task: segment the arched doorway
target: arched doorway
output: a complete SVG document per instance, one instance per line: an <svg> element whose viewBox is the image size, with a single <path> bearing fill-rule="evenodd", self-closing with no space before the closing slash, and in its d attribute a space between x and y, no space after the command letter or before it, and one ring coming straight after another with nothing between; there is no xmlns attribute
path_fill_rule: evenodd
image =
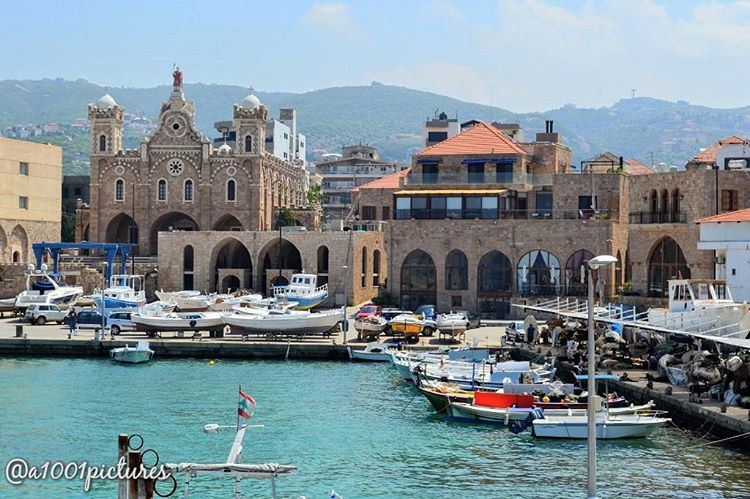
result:
<svg viewBox="0 0 750 499"><path fill-rule="evenodd" d="M194 290L194 248L190 245L186 245L183 250L183 290Z"/></svg>
<svg viewBox="0 0 750 499"><path fill-rule="evenodd" d="M559 259L554 255L547 251L538 249L526 253L519 261L517 268L518 277L517 284L518 288L523 295L552 295L559 294L560 290L560 270Z"/></svg>
<svg viewBox="0 0 750 499"><path fill-rule="evenodd" d="M288 278L294 273L302 272L301 256L299 251L294 244L284 239L279 240L277 239L267 244L266 249L260 253L260 259L263 261L261 273L261 291L267 294L270 290L268 284L275 285L283 285L288 284ZM270 279L278 280L279 284Z"/></svg>
<svg viewBox="0 0 750 499"><path fill-rule="evenodd" d="M648 297L668 297L668 281L671 279L689 279L691 274L682 250L675 240L670 237L664 237L655 244L653 248L649 259L648 276L648 281L649 285L648 292Z"/></svg>
<svg viewBox="0 0 750 499"><path fill-rule="evenodd" d="M594 257L593 253L585 249L581 249L572 254L566 262L565 272L566 284L566 293L570 296L586 296L588 292L588 272L586 272L585 263Z"/></svg>
<svg viewBox="0 0 750 499"><path fill-rule="evenodd" d="M138 244L138 225L131 216L125 213L121 213L109 221L105 234L105 242L116 243L125 243Z"/></svg>
<svg viewBox="0 0 750 499"><path fill-rule="evenodd" d="M226 275L222 280L220 289L222 293L232 292L235 291L241 287L240 281L238 277L234 275Z"/></svg>
<svg viewBox="0 0 750 499"><path fill-rule="evenodd" d="M487 318L505 318L510 311L510 298L512 291L513 268L510 259L500 251L493 250L485 254L480 260L478 267L478 279L477 310L480 315Z"/></svg>
<svg viewBox="0 0 750 499"><path fill-rule="evenodd" d="M252 262L249 252L243 243L233 237L229 237L220 243L214 248L212 260L213 266L213 273L212 286L214 286L217 292L226 293L230 288L234 291L240 288L252 289L253 285L252 272ZM233 286L226 286L228 276L234 276L237 280L232 282Z"/></svg>
<svg viewBox="0 0 750 499"><path fill-rule="evenodd" d="M230 214L225 214L217 220L214 225L212 230L217 231L242 231L243 227L240 221L234 216Z"/></svg>
<svg viewBox="0 0 750 499"><path fill-rule="evenodd" d="M0 226L0 262L4 262L6 258L6 253L8 248L8 244L7 237L3 228Z"/></svg>
<svg viewBox="0 0 750 499"><path fill-rule="evenodd" d="M445 290L468 290L468 260L465 254L461 250L454 249L448 253L445 262Z"/></svg>
<svg viewBox="0 0 750 499"><path fill-rule="evenodd" d="M322 285L328 283L329 267L329 251L327 247L323 245L318 248L317 253L317 267L318 285Z"/></svg>
<svg viewBox="0 0 750 499"><path fill-rule="evenodd" d="M150 249L151 255L157 255L158 251L158 232L163 231L198 231L199 227L193 218L181 212L171 212L161 216L151 225L150 236Z"/></svg>
<svg viewBox="0 0 750 499"><path fill-rule="evenodd" d="M12 255L12 259L13 263L28 263L28 252L29 246L27 233L21 225L16 225L12 231L8 240L8 248Z"/></svg>
<svg viewBox="0 0 750 499"><path fill-rule="evenodd" d="M414 310L421 305L436 304L436 267L431 256L422 250L413 250L404 260L401 267L401 305L404 310Z"/></svg>

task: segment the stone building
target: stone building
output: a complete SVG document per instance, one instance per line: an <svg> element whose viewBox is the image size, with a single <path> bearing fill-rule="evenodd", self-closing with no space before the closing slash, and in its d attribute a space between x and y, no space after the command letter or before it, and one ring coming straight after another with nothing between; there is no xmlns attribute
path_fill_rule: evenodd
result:
<svg viewBox="0 0 750 499"><path fill-rule="evenodd" d="M253 289L267 295L272 286L287 284L292 274L300 272L318 274L318 285L327 283L329 287L329 298L324 306L343 305L345 295L349 304L357 304L373 298L387 281L387 253L382 232L339 231L335 232L310 232L284 228L281 234L276 231L251 231L231 232L209 231L181 232L159 232L159 245L172 250L158 253L159 286L169 290L191 289L222 292L240 288Z"/></svg>
<svg viewBox="0 0 750 499"><path fill-rule="evenodd" d="M131 242L137 245L136 251L140 256L157 255L159 231L198 231L267 230L273 227L274 217L280 207L299 207L305 204L306 173L301 162L280 159L266 150L266 130L269 110L252 94L234 106L232 122L228 125L237 140L214 149L212 142L195 127L195 105L183 94L182 74L178 68L174 73L173 89L167 101L163 103L155 132L140 143L138 149L123 150L122 135L124 110L108 94L88 107L91 136L90 208L87 223L82 220L80 234L88 234L91 241Z"/></svg>
<svg viewBox="0 0 750 499"><path fill-rule="evenodd" d="M24 264L34 259L31 250L32 243L42 241L56 241L60 240L61 218L62 150L60 147L0 137L0 264Z"/></svg>

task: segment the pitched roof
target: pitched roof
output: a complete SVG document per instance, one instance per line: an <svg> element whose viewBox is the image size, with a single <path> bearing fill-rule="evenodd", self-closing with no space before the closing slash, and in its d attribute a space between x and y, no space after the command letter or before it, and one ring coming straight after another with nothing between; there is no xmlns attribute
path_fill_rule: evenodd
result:
<svg viewBox="0 0 750 499"><path fill-rule="evenodd" d="M655 170L633 157L630 158L625 161L630 165L629 173L632 175L640 175L651 174L655 173Z"/></svg>
<svg viewBox="0 0 750 499"><path fill-rule="evenodd" d="M353 188L351 192L357 192L361 189L399 189L401 179L411 171L410 167L405 169L374 180L360 186Z"/></svg>
<svg viewBox="0 0 750 499"><path fill-rule="evenodd" d="M711 216L696 220L695 224L708 223L735 222L750 222L750 207L749 209L745 209Z"/></svg>
<svg viewBox="0 0 750 499"><path fill-rule="evenodd" d="M417 154L417 156L459 155L482 154L525 154L524 150L503 133L495 128L485 123L478 124L450 138L426 148Z"/></svg>
<svg viewBox="0 0 750 499"><path fill-rule="evenodd" d="M697 154L697 155L690 160L690 162L707 163L714 163L716 160L716 153L723 145L732 144L740 144L747 143L747 140L735 135L733 135L720 140L710 146Z"/></svg>

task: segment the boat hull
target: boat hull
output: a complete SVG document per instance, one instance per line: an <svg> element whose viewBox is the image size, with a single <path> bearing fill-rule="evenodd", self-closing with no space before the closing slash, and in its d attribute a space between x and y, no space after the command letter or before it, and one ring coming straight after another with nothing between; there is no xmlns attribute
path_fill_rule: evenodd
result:
<svg viewBox="0 0 750 499"><path fill-rule="evenodd" d="M346 318L343 310L330 313L325 312L305 314L298 316L294 314L287 315L281 314L277 315L273 314L258 316L237 314L224 317L224 323L229 325L232 333L253 333L257 334L270 333L297 335L315 335L327 333Z"/></svg>
<svg viewBox="0 0 750 499"><path fill-rule="evenodd" d="M111 350L111 360L122 363L131 364L135 364L144 363L150 361L153 356L153 351L146 351L131 349L124 350L116 349Z"/></svg>
<svg viewBox="0 0 750 499"><path fill-rule="evenodd" d="M360 361L381 362L390 362L390 354L386 352L368 352L361 350L354 350L350 347L347 348L350 360Z"/></svg>
<svg viewBox="0 0 750 499"><path fill-rule="evenodd" d="M198 319L176 319L164 317L149 317L132 315L131 320L138 331L155 332L180 331L208 331L221 330L224 326L222 316Z"/></svg>
<svg viewBox="0 0 750 499"><path fill-rule="evenodd" d="M596 439L644 438L657 429L663 426L670 419L664 418L648 418L653 421L638 420L632 421L598 421L596 425ZM588 426L584 416L572 421L559 421L542 419L533 421L533 433L536 437L543 438L574 439L587 439Z"/></svg>

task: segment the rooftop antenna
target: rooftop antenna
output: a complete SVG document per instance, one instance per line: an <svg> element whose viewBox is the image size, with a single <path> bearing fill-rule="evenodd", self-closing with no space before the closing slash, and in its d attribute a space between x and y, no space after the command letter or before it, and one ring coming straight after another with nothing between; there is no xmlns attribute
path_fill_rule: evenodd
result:
<svg viewBox="0 0 750 499"><path fill-rule="evenodd" d="M631 98L635 99L636 91L638 89L633 88L631 90Z"/></svg>

